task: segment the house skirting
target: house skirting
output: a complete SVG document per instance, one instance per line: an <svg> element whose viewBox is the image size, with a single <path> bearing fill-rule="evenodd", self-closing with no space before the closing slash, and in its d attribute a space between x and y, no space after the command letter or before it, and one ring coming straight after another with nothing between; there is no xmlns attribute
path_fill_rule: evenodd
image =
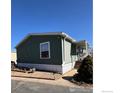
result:
<svg viewBox="0 0 124 93"><path fill-rule="evenodd" d="M63 74L67 72L73 68L74 66L74 62L73 64L71 63L60 65L56 65L42 64L37 64L23 63L18 63L17 65L20 67L25 67L32 68L36 68L38 70L44 70L48 71L57 72Z"/></svg>
<svg viewBox="0 0 124 93"><path fill-rule="evenodd" d="M63 74L73 69L75 64L75 62L71 63L63 64L62 67L62 72Z"/></svg>

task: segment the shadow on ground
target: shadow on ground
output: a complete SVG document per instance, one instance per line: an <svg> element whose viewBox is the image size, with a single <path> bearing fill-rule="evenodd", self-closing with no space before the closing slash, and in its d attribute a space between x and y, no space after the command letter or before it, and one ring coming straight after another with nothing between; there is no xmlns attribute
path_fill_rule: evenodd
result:
<svg viewBox="0 0 124 93"><path fill-rule="evenodd" d="M62 78L66 80L71 81L73 77L71 76L63 76Z"/></svg>

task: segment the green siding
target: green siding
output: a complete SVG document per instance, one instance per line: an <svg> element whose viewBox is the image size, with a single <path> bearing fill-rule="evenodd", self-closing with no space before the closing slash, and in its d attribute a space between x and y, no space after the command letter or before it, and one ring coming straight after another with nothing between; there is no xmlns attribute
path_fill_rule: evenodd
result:
<svg viewBox="0 0 124 93"><path fill-rule="evenodd" d="M76 46L77 45L72 43L71 48L71 50L72 62L75 62L77 59Z"/></svg>
<svg viewBox="0 0 124 93"><path fill-rule="evenodd" d="M61 37L59 36L54 36L56 35L50 36L42 36L38 35L40 36L31 36L20 45L17 48L17 62L20 63L27 63L42 64L46 64L61 65L62 63L62 54ZM40 43L47 42L49 41L50 43L50 59L40 59Z"/></svg>

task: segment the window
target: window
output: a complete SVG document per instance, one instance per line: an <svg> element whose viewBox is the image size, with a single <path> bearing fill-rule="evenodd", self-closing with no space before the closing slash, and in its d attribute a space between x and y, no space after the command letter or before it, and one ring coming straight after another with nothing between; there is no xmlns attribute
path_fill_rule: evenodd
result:
<svg viewBox="0 0 124 93"><path fill-rule="evenodd" d="M50 57L50 43L48 42L43 42L45 43L40 43L40 58L43 59L49 59Z"/></svg>

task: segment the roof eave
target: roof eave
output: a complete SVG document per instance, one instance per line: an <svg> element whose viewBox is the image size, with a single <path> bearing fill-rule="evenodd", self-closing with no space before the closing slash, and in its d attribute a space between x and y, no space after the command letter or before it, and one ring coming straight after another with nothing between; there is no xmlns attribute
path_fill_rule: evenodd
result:
<svg viewBox="0 0 124 93"><path fill-rule="evenodd" d="M70 36L63 32L58 32L56 33L41 33L43 34L35 33L30 33L25 37L24 38L21 42L20 42L14 47L16 48L29 37L32 36L37 35L35 36L40 35L59 35L65 37L71 41L72 42L76 42L76 40L70 37Z"/></svg>

